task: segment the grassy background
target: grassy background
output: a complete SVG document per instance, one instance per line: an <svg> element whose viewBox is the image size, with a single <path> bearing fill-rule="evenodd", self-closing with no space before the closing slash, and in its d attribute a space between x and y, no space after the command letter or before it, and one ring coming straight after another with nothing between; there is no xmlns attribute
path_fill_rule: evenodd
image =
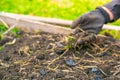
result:
<svg viewBox="0 0 120 80"><path fill-rule="evenodd" d="M33 15L38 16L51 17L63 19L73 20L85 13L89 11L94 10L96 7L101 6L107 3L112 0L1 0L0 3L0 11L16 13L25 14ZM120 21L118 21L111 24L117 25L120 25ZM0 27L1 31L3 30ZM112 33L114 34L113 31Z"/></svg>
<svg viewBox="0 0 120 80"><path fill-rule="evenodd" d="M97 0L1 0L0 3L0 11L10 12L17 13L26 14L40 16L53 17L65 19L70 19L72 20L76 18L86 12L91 11L89 10L93 10L98 6L100 6L108 2L109 1L111 0L103 0L105 1Z"/></svg>

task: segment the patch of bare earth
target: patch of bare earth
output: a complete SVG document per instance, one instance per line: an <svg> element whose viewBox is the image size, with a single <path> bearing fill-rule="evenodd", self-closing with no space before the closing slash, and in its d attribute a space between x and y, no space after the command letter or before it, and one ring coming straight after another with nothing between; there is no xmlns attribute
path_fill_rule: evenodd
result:
<svg viewBox="0 0 120 80"><path fill-rule="evenodd" d="M0 41L0 45L4 47L3 48L0 52L0 79L3 80L120 80L120 40L116 40L110 37L97 37L97 39L89 43L85 43L76 48L67 48L72 46L67 46L67 42L68 36L61 35L55 34L44 33L40 32L42 33L22 33L19 37L15 37L8 34L8 38L11 40L5 41L5 39ZM64 50L63 47L67 47Z"/></svg>

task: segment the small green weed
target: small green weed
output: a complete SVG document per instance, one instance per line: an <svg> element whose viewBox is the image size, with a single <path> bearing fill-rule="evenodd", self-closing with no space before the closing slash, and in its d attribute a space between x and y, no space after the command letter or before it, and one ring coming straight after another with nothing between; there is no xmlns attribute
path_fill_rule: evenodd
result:
<svg viewBox="0 0 120 80"><path fill-rule="evenodd" d="M71 47L71 46L67 44L65 47L66 49L70 49Z"/></svg>
<svg viewBox="0 0 120 80"><path fill-rule="evenodd" d="M3 48L2 45L1 47L0 45L0 52Z"/></svg>
<svg viewBox="0 0 120 80"><path fill-rule="evenodd" d="M11 31L14 35L15 37L19 37L20 31L18 28L13 28L15 29L11 29L13 30Z"/></svg>
<svg viewBox="0 0 120 80"><path fill-rule="evenodd" d="M2 35L0 35L0 40L2 40Z"/></svg>
<svg viewBox="0 0 120 80"><path fill-rule="evenodd" d="M72 48L75 44L74 43L75 40L72 36L68 36L68 43L65 47L68 49Z"/></svg>
<svg viewBox="0 0 120 80"><path fill-rule="evenodd" d="M0 25L0 34L1 36L3 32L4 33L7 29L4 25Z"/></svg>

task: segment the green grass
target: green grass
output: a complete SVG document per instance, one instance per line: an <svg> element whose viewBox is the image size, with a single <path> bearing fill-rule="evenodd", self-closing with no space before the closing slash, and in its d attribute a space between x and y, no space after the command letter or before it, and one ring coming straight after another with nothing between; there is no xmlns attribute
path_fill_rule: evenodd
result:
<svg viewBox="0 0 120 80"><path fill-rule="evenodd" d="M116 39L120 39L120 34L119 36L120 32L120 31L110 30L103 30L99 33L102 34L107 34L115 38Z"/></svg>
<svg viewBox="0 0 120 80"><path fill-rule="evenodd" d="M0 26L0 35L3 35L1 34L7 30L7 28L5 26L1 25Z"/></svg>
<svg viewBox="0 0 120 80"><path fill-rule="evenodd" d="M51 17L63 19L73 20L85 13L89 11L94 10L96 7L101 6L107 3L112 0L1 0L0 3L0 11L7 12L17 13L24 14L32 15L36 16ZM114 25L120 25L120 21L116 21L118 22L111 23ZM4 32L5 29L3 28L1 29L0 27L0 33ZM113 34L114 36L114 31L112 32Z"/></svg>
<svg viewBox="0 0 120 80"><path fill-rule="evenodd" d="M0 26L0 41L2 38L2 36L5 31L7 31L7 28L5 26L1 25ZM9 32L12 32L16 38L17 37L19 36L18 32L19 34L20 30L16 28L14 28Z"/></svg>
<svg viewBox="0 0 120 80"><path fill-rule="evenodd" d="M103 0L105 1L97 0L1 0L0 3L0 11L10 12L17 13L26 14L39 16L52 17L60 18L64 19L68 19L72 20L76 18L86 12L93 10L98 6L100 6L108 2L109 1L111 0Z"/></svg>

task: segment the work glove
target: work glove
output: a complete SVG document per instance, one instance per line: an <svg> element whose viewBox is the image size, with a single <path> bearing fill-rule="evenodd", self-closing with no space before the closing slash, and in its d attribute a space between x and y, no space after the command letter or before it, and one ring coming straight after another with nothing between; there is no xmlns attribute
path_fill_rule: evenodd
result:
<svg viewBox="0 0 120 80"><path fill-rule="evenodd" d="M109 22L110 20L108 13L103 9L101 8L97 8L96 10L89 12L83 15L74 21L73 22L71 26L72 29L76 28L77 26L85 31L92 33L98 34L102 28L103 24L105 24Z"/></svg>

